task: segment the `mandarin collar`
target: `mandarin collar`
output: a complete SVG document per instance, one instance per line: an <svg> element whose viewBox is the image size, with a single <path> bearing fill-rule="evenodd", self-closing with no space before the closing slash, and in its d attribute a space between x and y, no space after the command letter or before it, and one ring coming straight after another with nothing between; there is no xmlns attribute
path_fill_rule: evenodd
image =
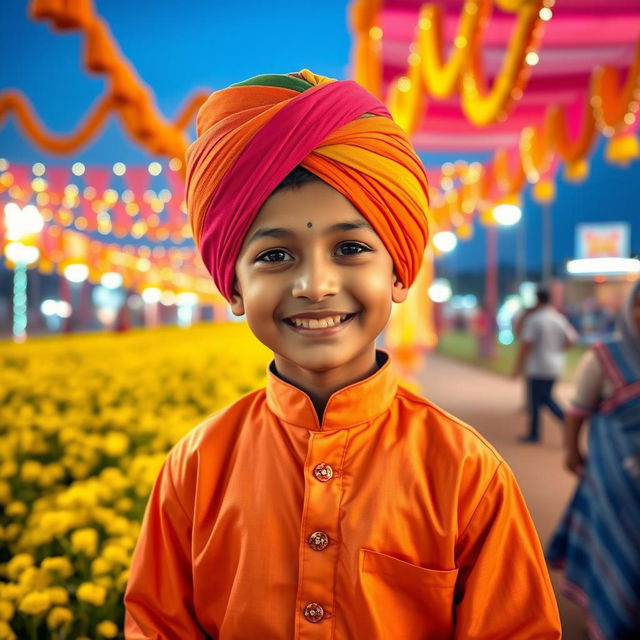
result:
<svg viewBox="0 0 640 640"><path fill-rule="evenodd" d="M378 370L368 377L353 383L334 392L326 404L321 425L311 399L307 393L282 379L275 371L275 360L271 361L267 367L266 399L268 407L279 419L290 424L317 431L326 431L349 428L371 421L386 411L390 407L397 390L397 375L393 367L388 352L376 348L376 360L379 366Z"/></svg>

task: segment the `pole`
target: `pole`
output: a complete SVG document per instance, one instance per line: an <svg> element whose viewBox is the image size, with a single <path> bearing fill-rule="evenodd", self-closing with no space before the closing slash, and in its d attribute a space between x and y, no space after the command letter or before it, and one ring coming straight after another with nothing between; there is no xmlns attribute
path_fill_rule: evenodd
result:
<svg viewBox="0 0 640 640"><path fill-rule="evenodd" d="M487 337L490 357L495 356L495 326L497 309L498 291L497 256L497 229L495 225L490 225L486 227L486 259L487 263L485 287L485 303L487 314L487 319L488 325L487 330L489 334Z"/></svg>
<svg viewBox="0 0 640 640"><path fill-rule="evenodd" d="M553 241L552 232L552 214L551 203L547 202L542 205L543 211L542 228L543 226L542 241L543 282L546 286L550 286L553 275L552 258L552 245Z"/></svg>
<svg viewBox="0 0 640 640"><path fill-rule="evenodd" d="M527 251L526 240L526 229L524 217L520 220L517 238L516 265L516 277L518 285L527 280L526 255Z"/></svg>

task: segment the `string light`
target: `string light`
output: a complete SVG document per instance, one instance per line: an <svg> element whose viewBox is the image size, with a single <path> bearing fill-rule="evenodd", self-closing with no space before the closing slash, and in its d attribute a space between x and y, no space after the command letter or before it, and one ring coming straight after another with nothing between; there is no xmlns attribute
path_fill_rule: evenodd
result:
<svg viewBox="0 0 640 640"><path fill-rule="evenodd" d="M161 173L162 169L161 163L153 161L155 162L151 162L148 166L148 172L153 176L157 176Z"/></svg>

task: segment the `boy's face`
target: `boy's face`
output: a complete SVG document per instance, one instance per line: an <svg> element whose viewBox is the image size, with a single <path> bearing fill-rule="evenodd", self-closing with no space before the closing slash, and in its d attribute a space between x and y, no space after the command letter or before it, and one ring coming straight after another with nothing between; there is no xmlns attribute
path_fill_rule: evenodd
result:
<svg viewBox="0 0 640 640"><path fill-rule="evenodd" d="M325 183L317 181L279 190L266 200L245 238L236 265L236 276L231 306L234 315L246 315L247 322L257 338L274 352L278 368L278 358L310 372L323 372L354 363L375 352L375 340L389 319L392 301L401 302L406 298L407 290L394 274L392 259L378 236L348 199ZM356 314L332 328L296 328L288 318L317 311L327 316Z"/></svg>

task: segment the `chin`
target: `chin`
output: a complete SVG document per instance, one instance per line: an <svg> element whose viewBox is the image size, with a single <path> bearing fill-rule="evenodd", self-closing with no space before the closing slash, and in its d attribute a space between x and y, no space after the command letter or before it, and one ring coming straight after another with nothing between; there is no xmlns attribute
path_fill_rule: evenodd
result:
<svg viewBox="0 0 640 640"><path fill-rule="evenodd" d="M303 354L298 353L289 355L285 350L277 352L283 357L300 367L310 371L323 372L343 366L349 363L353 358L339 344L333 349L329 350L325 348L318 349L317 353L313 353L313 349L306 350Z"/></svg>

